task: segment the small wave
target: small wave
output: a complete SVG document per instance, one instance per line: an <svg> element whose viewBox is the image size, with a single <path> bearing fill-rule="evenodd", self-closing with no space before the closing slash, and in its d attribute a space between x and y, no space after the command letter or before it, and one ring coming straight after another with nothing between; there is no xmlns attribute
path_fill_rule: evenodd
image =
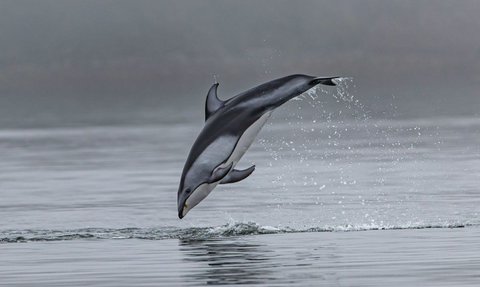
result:
<svg viewBox="0 0 480 287"><path fill-rule="evenodd" d="M446 223L444 224L418 224L396 225L354 225L311 227L302 229L274 227L270 226L262 226L253 222L246 223L232 223L216 227L201 227L185 228L181 229L172 227L148 228L124 228L120 229L102 228L89 228L69 230L9 230L0 232L0 243L12 243L46 241L56 241L75 240L82 239L86 240L117 239L161 240L170 239L182 239L199 240L215 238L251 235L273 234L296 233L321 232L345 232L358 231L381 230L424 229L455 228L463 228L469 226L474 226L474 224Z"/></svg>

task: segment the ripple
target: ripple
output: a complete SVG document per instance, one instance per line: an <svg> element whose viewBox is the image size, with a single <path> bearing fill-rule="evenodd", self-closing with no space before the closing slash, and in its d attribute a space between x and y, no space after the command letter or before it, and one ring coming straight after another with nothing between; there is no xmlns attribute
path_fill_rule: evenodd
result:
<svg viewBox="0 0 480 287"><path fill-rule="evenodd" d="M315 232L344 232L386 230L423 229L460 228L479 225L466 223L421 224L391 225L344 225L334 226L312 227L302 229L298 229L287 227L282 227L263 226L254 222L240 223L237 222L215 227L203 227L181 228L168 227L146 228L123 228L119 229L107 228L88 228L68 230L7 230L0 233L0 243L11 243L57 241L76 240L103 240L107 239L114 240L129 239L152 240L178 239L197 240L208 239L218 237L227 237L268 234L300 233Z"/></svg>

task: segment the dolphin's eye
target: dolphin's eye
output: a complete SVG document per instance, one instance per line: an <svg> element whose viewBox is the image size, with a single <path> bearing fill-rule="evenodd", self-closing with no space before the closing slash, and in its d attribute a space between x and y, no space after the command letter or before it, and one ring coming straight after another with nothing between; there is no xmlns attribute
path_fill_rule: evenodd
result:
<svg viewBox="0 0 480 287"><path fill-rule="evenodd" d="M192 190L188 189L185 191L187 194L191 192L191 191Z"/></svg>

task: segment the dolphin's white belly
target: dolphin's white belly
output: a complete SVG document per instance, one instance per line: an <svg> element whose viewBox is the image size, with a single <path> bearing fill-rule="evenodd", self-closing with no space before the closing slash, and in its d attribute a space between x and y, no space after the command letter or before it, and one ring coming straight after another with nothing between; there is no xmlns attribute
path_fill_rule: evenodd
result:
<svg viewBox="0 0 480 287"><path fill-rule="evenodd" d="M240 138L237 143L235 147L233 152L227 161L225 165L226 167L233 161L233 167L235 166L248 149L255 139L255 138L270 116L272 112L270 111L264 114L245 131Z"/></svg>
<svg viewBox="0 0 480 287"><path fill-rule="evenodd" d="M251 125L242 135L238 141L232 153L226 162L219 166L224 167L228 165L233 162L232 168L235 166L253 142L256 136L264 125L270 116L271 115L271 111L261 116L258 120ZM188 209L184 209L183 216L192 208L209 195L209 193L221 182L217 180L217 182L201 184L190 197L186 201L185 205L189 207ZM221 141L217 143L213 144L209 148L213 151L223 147L223 148L228 147L228 140L224 141L226 142ZM210 158L206 155L202 160L207 160Z"/></svg>

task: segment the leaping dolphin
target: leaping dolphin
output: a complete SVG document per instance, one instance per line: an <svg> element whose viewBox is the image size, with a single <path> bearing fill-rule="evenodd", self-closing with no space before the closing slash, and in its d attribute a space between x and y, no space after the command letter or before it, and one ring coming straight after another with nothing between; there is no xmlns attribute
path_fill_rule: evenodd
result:
<svg viewBox="0 0 480 287"><path fill-rule="evenodd" d="M213 84L207 95L205 109L205 125L193 145L186 161L182 174L177 195L178 215L181 220L188 212L206 197L219 184L226 184L241 181L250 175L254 171L255 165L243 170L236 170L235 166L250 146L258 133L274 110L289 100L301 94L319 84L335 86L335 80L339 77L328 77L324 78L298 74L284 77L265 83L224 101L220 100L217 96L218 83Z"/></svg>

